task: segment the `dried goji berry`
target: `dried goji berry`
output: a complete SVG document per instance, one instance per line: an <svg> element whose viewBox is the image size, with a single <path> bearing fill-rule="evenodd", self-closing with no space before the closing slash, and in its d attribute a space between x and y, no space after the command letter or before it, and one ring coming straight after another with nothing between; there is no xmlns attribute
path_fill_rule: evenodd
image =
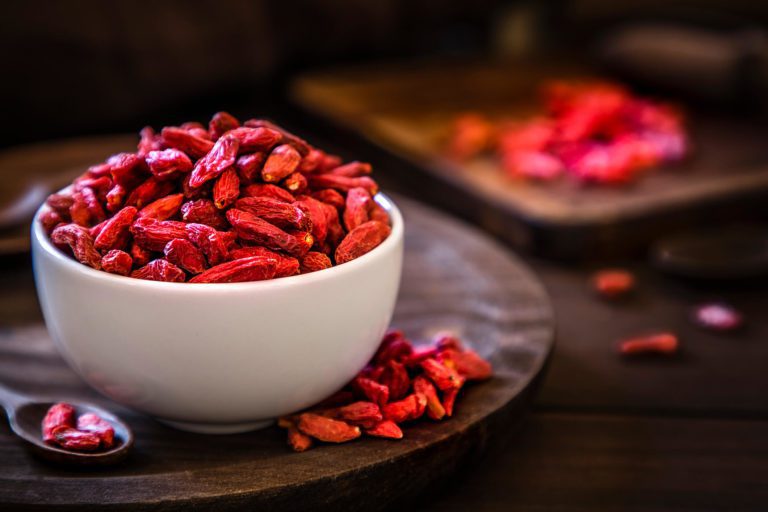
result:
<svg viewBox="0 0 768 512"><path fill-rule="evenodd" d="M235 117L224 111L215 113L209 123L208 130L211 138L215 140L222 136L225 132L240 127L240 122Z"/></svg>
<svg viewBox="0 0 768 512"><path fill-rule="evenodd" d="M295 427L292 426L288 428L288 443L294 451L298 452L302 452L312 447L313 443L312 438L304 434Z"/></svg>
<svg viewBox="0 0 768 512"><path fill-rule="evenodd" d="M105 222L103 227L94 241L94 247L98 250L103 251L107 251L124 247L124 244L117 244L123 236L123 242L127 242L126 236L132 223L137 214L136 208L129 206L121 210Z"/></svg>
<svg viewBox="0 0 768 512"><path fill-rule="evenodd" d="M167 243L171 240L177 238L187 238L186 223L175 221L160 221L150 218L139 218L133 224L130 229L134 237L134 241L139 245L144 248L151 251L162 251Z"/></svg>
<svg viewBox="0 0 768 512"><path fill-rule="evenodd" d="M677 336L671 333L659 333L651 335L627 339L620 342L619 347L619 351L622 355L629 356L644 354L659 354L668 355L675 354L679 348L679 342Z"/></svg>
<svg viewBox="0 0 768 512"><path fill-rule="evenodd" d="M287 144L282 144L273 149L267 158L261 172L262 179L266 182L271 183L275 183L280 181L292 173L296 170L301 160L301 156L297 150L291 145Z"/></svg>
<svg viewBox="0 0 768 512"><path fill-rule="evenodd" d="M65 403L57 403L49 408L42 421L42 433L43 441L48 443L55 442L54 432L55 428L64 427L74 428L76 424L75 409L72 405Z"/></svg>
<svg viewBox="0 0 768 512"><path fill-rule="evenodd" d="M74 256L79 262L97 269L101 269L101 255L94 247L93 239L87 229L75 224L63 224L55 228L51 234L51 239L54 244L61 246L68 246L71 250Z"/></svg>
<svg viewBox="0 0 768 512"><path fill-rule="evenodd" d="M300 266L302 273L309 273L329 268L333 265L329 257L322 253L314 251L310 251L301 259Z"/></svg>
<svg viewBox="0 0 768 512"><path fill-rule="evenodd" d="M225 232L218 231L211 227L203 224L188 223L185 227L186 236L175 237L178 238L187 238L197 246L203 253L211 266L219 265L229 259L229 251L228 244Z"/></svg>
<svg viewBox="0 0 768 512"><path fill-rule="evenodd" d="M174 127L164 127L161 132L162 140L165 146L178 149L195 159L200 158L207 154L213 148L214 143L210 140L197 136L182 128Z"/></svg>
<svg viewBox="0 0 768 512"><path fill-rule="evenodd" d="M249 119L244 124L245 126L255 128L269 129L276 133L280 134L280 141L288 142L295 147L302 156L306 155L311 151L311 146L306 141L271 122L266 120Z"/></svg>
<svg viewBox="0 0 768 512"><path fill-rule="evenodd" d="M252 281L271 279L275 277L276 264L273 258L254 256L234 260L214 266L191 279L189 283L226 283Z"/></svg>
<svg viewBox="0 0 768 512"><path fill-rule="evenodd" d="M428 417L434 420L440 420L445 416L446 412L437 394L437 392L433 384L426 377L419 375L414 379L413 384L414 392L422 394L426 399L426 410Z"/></svg>
<svg viewBox="0 0 768 512"><path fill-rule="evenodd" d="M293 172L285 178L282 182L282 186L286 189L290 191L294 194L300 194L305 192L308 186L308 182L302 173L298 172Z"/></svg>
<svg viewBox="0 0 768 512"><path fill-rule="evenodd" d="M184 200L183 194L173 194L158 199L141 209L138 213L138 218L150 218L161 221L163 220L167 220L177 215Z"/></svg>
<svg viewBox="0 0 768 512"><path fill-rule="evenodd" d="M205 256L193 243L185 239L173 239L167 243L163 251L167 260L175 265L192 274L198 274L202 272L207 268Z"/></svg>
<svg viewBox="0 0 768 512"><path fill-rule="evenodd" d="M333 411L334 417L345 421L353 425L357 425L366 428L371 428L378 423L382 421L383 417L379 406L375 403L367 401L360 401L339 407Z"/></svg>
<svg viewBox="0 0 768 512"><path fill-rule="evenodd" d="M460 388L452 388L444 391L443 394L442 405L445 411L445 415L448 417L452 417L455 404L455 401L458 395Z"/></svg>
<svg viewBox="0 0 768 512"><path fill-rule="evenodd" d="M237 209L250 213L270 223L280 227L287 228L291 227L305 230L311 228L311 221L301 208L292 203L287 203L283 201L269 197L245 197L237 200L235 204Z"/></svg>
<svg viewBox="0 0 768 512"><path fill-rule="evenodd" d="M151 173L159 179L172 179L180 174L190 172L193 167L192 162L187 155L178 149L169 148L161 151L151 151L146 155L145 160Z"/></svg>
<svg viewBox="0 0 768 512"><path fill-rule="evenodd" d="M377 221L389 225L390 223L389 215L385 209L379 204L375 200L371 200L369 204L369 216L370 220Z"/></svg>
<svg viewBox="0 0 768 512"><path fill-rule="evenodd" d="M397 400L407 395L411 385L408 373L403 364L394 360L389 360L384 365L384 370L381 375L379 382L388 387L391 400Z"/></svg>
<svg viewBox="0 0 768 512"><path fill-rule="evenodd" d="M340 443L352 440L360 437L361 432L359 427L350 425L345 422L310 413L304 413L298 416L298 427L300 431L307 435L322 441L327 442Z"/></svg>
<svg viewBox="0 0 768 512"><path fill-rule="evenodd" d="M74 203L74 199L71 194L63 193L55 193L48 196L46 200L46 204L64 218L69 219L69 210Z"/></svg>
<svg viewBox="0 0 768 512"><path fill-rule="evenodd" d="M74 428L68 427L58 427L54 432L55 443L66 450L75 451L90 452L98 450L101 445L101 439L97 434L88 432L83 432Z"/></svg>
<svg viewBox="0 0 768 512"><path fill-rule="evenodd" d="M93 190L89 187L83 187L73 192L73 203L69 210L72 221L82 226L89 226L96 223L102 222L107 217L103 207L96 196Z"/></svg>
<svg viewBox="0 0 768 512"><path fill-rule="evenodd" d="M372 402L376 403L381 407L389 401L389 389L387 386L366 377L358 376L353 380L353 387L362 395Z"/></svg>
<svg viewBox="0 0 768 512"><path fill-rule="evenodd" d="M216 141L212 149L203 157L197 161L191 173L189 183L191 187L198 188L208 181L218 177L228 168L234 164L236 159L239 146L238 139L229 135L225 135Z"/></svg>
<svg viewBox="0 0 768 512"><path fill-rule="evenodd" d="M152 252L149 250L142 247L134 242L130 248L130 255L133 260L133 263L136 268L141 267L147 264L152 258Z"/></svg>
<svg viewBox="0 0 768 512"><path fill-rule="evenodd" d="M132 188L138 183L145 179L147 174L144 169L145 163L143 158L133 153L119 153L108 158L106 163L110 166L110 172L114 183L119 184L127 188Z"/></svg>
<svg viewBox="0 0 768 512"><path fill-rule="evenodd" d="M212 200L208 199L197 199L197 200L186 202L181 207L182 219L186 222L191 223L204 224L212 227L218 230L223 230L227 228L228 224L223 214L214 204Z"/></svg>
<svg viewBox="0 0 768 512"><path fill-rule="evenodd" d="M343 210L345 207L346 201L343 195L342 195L337 191L333 189L323 189L316 191L312 192L311 196L320 201L328 204L334 207L338 210Z"/></svg>
<svg viewBox="0 0 768 512"><path fill-rule="evenodd" d="M417 393L412 393L402 400L388 403L382 409L383 414L386 419L396 423L400 423L417 419L424 414L427 404L427 399L424 395Z"/></svg>
<svg viewBox="0 0 768 512"><path fill-rule="evenodd" d="M633 274L623 269L607 269L595 273L592 277L592 284L596 292L600 295L606 298L615 298L625 295L633 289L635 281Z"/></svg>
<svg viewBox="0 0 768 512"><path fill-rule="evenodd" d="M434 359L427 359L421 362L421 367L427 375L441 391L446 391L450 389L458 389L464 384L464 378L455 370Z"/></svg>
<svg viewBox="0 0 768 512"><path fill-rule="evenodd" d="M236 161L235 167L241 180L245 183L250 183L260 176L263 165L266 159L266 154L262 152L256 152L239 156Z"/></svg>
<svg viewBox="0 0 768 512"><path fill-rule="evenodd" d="M366 428L365 433L370 436L393 439L403 439L403 433L399 426L394 422L389 420L385 420L367 429Z"/></svg>
<svg viewBox="0 0 768 512"><path fill-rule="evenodd" d="M467 350L461 351L453 349L446 349L438 354L437 359L447 366L456 370L460 375L468 380L483 380L491 377L492 373L492 367L490 363L482 358L472 350Z"/></svg>
<svg viewBox="0 0 768 512"><path fill-rule="evenodd" d="M267 151L280 141L282 137L279 131L266 127L251 127L246 126L227 131L227 136L236 138L239 142L240 151L244 153L249 153L259 151Z"/></svg>
<svg viewBox="0 0 768 512"><path fill-rule="evenodd" d="M150 126L145 126L140 132L140 141L137 148L137 154L140 156L146 156L150 151L159 150L161 147L161 140Z"/></svg>
<svg viewBox="0 0 768 512"><path fill-rule="evenodd" d="M319 201L309 196L300 196L295 204L305 212L309 219L313 236L318 245L322 245L327 238L328 228L328 215L322 203Z"/></svg>
<svg viewBox="0 0 768 512"><path fill-rule="evenodd" d="M370 204L372 201L370 194L363 188L356 187L349 190L346 199L346 207L343 215L344 225L347 230L351 231L360 225L370 220L369 216Z"/></svg>
<svg viewBox="0 0 768 512"><path fill-rule="evenodd" d="M134 206L139 209L141 209L154 201L167 195L173 191L175 187L173 182L169 181L162 181L153 176L143 182L130 193L125 201L125 206Z"/></svg>
<svg viewBox="0 0 768 512"><path fill-rule="evenodd" d="M123 206L127 193L127 189L122 184L116 184L106 193L106 207L108 211L113 213L119 210Z"/></svg>
<svg viewBox="0 0 768 512"><path fill-rule="evenodd" d="M388 237L391 232L390 227L378 221L369 221L357 227L348 233L344 239L340 242L335 252L335 259L337 264L342 264L353 260L369 252L380 244Z"/></svg>
<svg viewBox="0 0 768 512"><path fill-rule="evenodd" d="M287 202L294 202L296 198L288 191L272 184L253 184L246 187L242 190L241 197L269 197Z"/></svg>
<svg viewBox="0 0 768 512"><path fill-rule="evenodd" d="M42 213L40 217L40 221L43 227L48 234L57 226L65 222L59 213L53 210L47 210Z"/></svg>
<svg viewBox="0 0 768 512"><path fill-rule="evenodd" d="M130 274L133 263L133 258L127 253L121 250L114 249L108 252L101 258L101 266L104 271L115 274L126 276Z"/></svg>
<svg viewBox="0 0 768 512"><path fill-rule="evenodd" d="M186 275L180 268L164 259L157 259L150 262L144 266L132 272L131 277L148 280L172 282L184 282L186 279Z"/></svg>
<svg viewBox="0 0 768 512"><path fill-rule="evenodd" d="M704 328L716 331L730 331L739 328L743 323L743 318L741 313L731 306L724 303L716 302L699 305L693 311L693 319L696 324Z"/></svg>
<svg viewBox="0 0 768 512"><path fill-rule="evenodd" d="M299 165L298 171L305 173L309 173L314 172L318 169L324 158L324 154L320 149L312 148L302 159L301 163Z"/></svg>
<svg viewBox="0 0 768 512"><path fill-rule="evenodd" d="M224 209L230 206L237 198L240 192L240 180L234 167L229 167L219 176L214 185L213 192L214 204L219 209Z"/></svg>
<svg viewBox="0 0 768 512"><path fill-rule="evenodd" d="M94 413L87 413L80 416L77 421L77 429L81 431L90 433L95 435L100 439L102 448L108 449L114 446L115 431L110 423Z"/></svg>
<svg viewBox="0 0 768 512"><path fill-rule="evenodd" d="M278 227L252 214L242 210L233 208L227 211L227 219L233 227L235 231L241 239L255 242L272 249L282 250L292 255L300 255L304 250L302 243L296 237L291 234L287 233Z"/></svg>

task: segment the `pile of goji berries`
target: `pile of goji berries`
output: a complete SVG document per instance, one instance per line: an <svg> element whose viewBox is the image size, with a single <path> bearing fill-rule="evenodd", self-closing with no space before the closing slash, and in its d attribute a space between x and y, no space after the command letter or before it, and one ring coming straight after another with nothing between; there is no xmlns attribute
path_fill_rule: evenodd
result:
<svg viewBox="0 0 768 512"><path fill-rule="evenodd" d="M452 416L457 395L467 381L489 379L493 373L491 365L472 350L465 348L457 338L448 334L439 334L430 347L415 347L406 339L401 331L392 331L386 335L373 359L344 389L317 405L301 413L281 418L277 424L288 430L288 443L296 451L304 451L310 448L315 440L334 443L350 441L364 435L400 440L404 435L399 425L426 417L432 420L441 420Z"/></svg>
<svg viewBox="0 0 768 512"><path fill-rule="evenodd" d="M630 181L643 170L683 159L688 151L688 143L681 115L670 106L634 96L622 86L606 82L576 83L556 81L544 85L543 90L544 115L522 122L507 121L495 122L474 112L456 118L448 149L452 157L463 160L487 151L496 151L503 168L510 176L539 180L551 180L567 173L581 181L604 184L618 184Z"/></svg>
<svg viewBox="0 0 768 512"><path fill-rule="evenodd" d="M80 263L112 273L148 280L202 283L235 282L270 279L317 271L358 258L383 242L390 234L388 213L372 197L379 191L369 164L355 161L346 164L268 121L251 119L242 123L226 112L214 114L207 128L195 122L163 128L158 135L149 126L142 130L137 152L116 154L88 170L74 181L69 191L51 195L40 219L55 245L70 252Z"/></svg>
<svg viewBox="0 0 768 512"><path fill-rule="evenodd" d="M92 452L99 450L108 450L115 446L115 432L111 424L96 414L92 413L86 413L76 418L76 411L72 405L65 403L56 403L48 411L42 422L42 434L44 442L72 451Z"/></svg>

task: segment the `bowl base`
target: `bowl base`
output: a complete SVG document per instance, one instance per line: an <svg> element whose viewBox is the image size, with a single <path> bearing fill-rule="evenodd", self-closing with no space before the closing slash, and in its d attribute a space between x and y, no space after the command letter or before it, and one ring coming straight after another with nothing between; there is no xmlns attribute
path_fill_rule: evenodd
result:
<svg viewBox="0 0 768 512"><path fill-rule="evenodd" d="M157 418L159 422L174 428L190 432L205 434L219 434L217 435L242 433L261 429L269 426L275 423L273 419L251 422L224 424L197 423L191 422L180 422L161 419Z"/></svg>

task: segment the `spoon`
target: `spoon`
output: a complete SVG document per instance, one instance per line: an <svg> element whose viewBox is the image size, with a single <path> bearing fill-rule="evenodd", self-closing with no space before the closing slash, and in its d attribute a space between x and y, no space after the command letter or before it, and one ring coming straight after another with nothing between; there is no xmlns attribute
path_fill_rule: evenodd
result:
<svg viewBox="0 0 768 512"><path fill-rule="evenodd" d="M22 439L33 454L52 462L63 464L78 465L110 465L121 461L129 452L134 440L133 434L129 427L114 415L101 408L87 404L68 402L73 405L78 416L85 413L94 413L101 417L112 425L115 431L116 446L107 451L95 452L76 452L62 449L48 444L43 441L41 428L42 420L49 408L57 402L35 398L18 393L0 385L0 403L4 408L8 417L10 426L14 433Z"/></svg>

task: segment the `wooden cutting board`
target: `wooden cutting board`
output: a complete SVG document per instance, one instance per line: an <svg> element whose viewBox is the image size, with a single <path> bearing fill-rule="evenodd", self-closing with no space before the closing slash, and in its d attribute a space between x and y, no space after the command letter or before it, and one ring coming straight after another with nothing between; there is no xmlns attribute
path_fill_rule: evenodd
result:
<svg viewBox="0 0 768 512"><path fill-rule="evenodd" d="M495 118L525 118L540 110L536 89L548 78L588 78L598 76L574 64L437 63L429 64L364 67L313 73L295 80L291 98L302 107L339 127L361 134L377 145L411 163L402 167L398 177L426 200L463 215L515 245L549 255L572 257L624 254L643 247L658 235L680 228L759 209L768 192L768 126L739 117L687 111L694 155L682 164L658 170L625 187L583 186L568 178L549 183L535 183L508 179L493 158L478 158L462 163L446 158L444 149L452 121L459 112L477 111Z"/></svg>
<svg viewBox="0 0 768 512"><path fill-rule="evenodd" d="M303 453L292 453L285 443L285 433L275 427L251 433L227 436L208 436L176 431L94 395L62 361L42 325L0 329L0 382L24 392L92 400L118 412L136 433L135 450L122 466L98 471L77 471L51 466L33 458L12 435L5 421L0 423L0 511L36 507L42 510L74 509L79 511L99 509L176 510L379 510L398 500L404 500L467 464L472 457L510 435L510 425L523 414L553 348L553 320L549 302L540 283L519 260L475 230L412 201L396 197L406 222L406 253L402 285L393 323L416 340L427 339L438 330L453 329L494 363L495 378L470 387L459 397L456 416L447 421L406 426L404 439L398 442L368 438L342 445L322 446Z"/></svg>

